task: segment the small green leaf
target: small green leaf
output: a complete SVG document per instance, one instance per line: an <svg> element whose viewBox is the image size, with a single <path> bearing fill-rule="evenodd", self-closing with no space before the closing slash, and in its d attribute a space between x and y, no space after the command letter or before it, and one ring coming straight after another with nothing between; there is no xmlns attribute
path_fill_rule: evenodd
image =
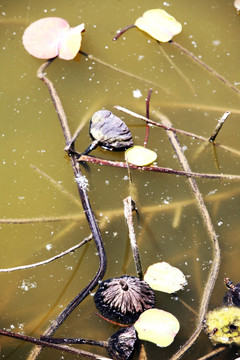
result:
<svg viewBox="0 0 240 360"><path fill-rule="evenodd" d="M169 264L165 262L158 262L148 267L148 268L144 276L144 280L150 285L152 289L168 293L172 293L182 289L183 286L187 284L187 281L183 273L177 267L173 267Z"/></svg>
<svg viewBox="0 0 240 360"><path fill-rule="evenodd" d="M141 146L137 146L137 145L129 149L125 152L125 159L130 163L134 165L141 166L146 166L154 162L157 158L157 154L153 151L145 148Z"/></svg>
<svg viewBox="0 0 240 360"><path fill-rule="evenodd" d="M165 11L160 9L152 9L145 12L142 17L138 18L135 23L135 26L141 30L147 33L152 37L157 40L163 42L167 42L171 40L173 36L181 32L182 26L175 18L170 15Z"/></svg>
<svg viewBox="0 0 240 360"><path fill-rule="evenodd" d="M178 321L175 316L168 312L158 309L149 309L142 313L137 321L135 322L134 326L138 334L139 339L148 341L152 342L161 347L167 347L173 342L174 338L179 331L180 325Z"/></svg>

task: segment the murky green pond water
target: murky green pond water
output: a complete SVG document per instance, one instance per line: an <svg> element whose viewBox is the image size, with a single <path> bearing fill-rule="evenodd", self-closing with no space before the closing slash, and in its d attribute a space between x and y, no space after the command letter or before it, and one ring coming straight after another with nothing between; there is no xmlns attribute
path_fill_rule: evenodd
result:
<svg viewBox="0 0 240 360"><path fill-rule="evenodd" d="M183 31L174 39L197 56L239 88L240 74L239 68L240 20L231 0L137 1L115 0L89 1L3 0L0 5L1 25L1 104L0 149L1 189L0 218L10 221L0 223L0 269L34 263L47 259L75 245L89 235L90 231L81 207L70 163L64 151L64 141L57 116L44 83L37 79L36 72L42 61L33 58L24 50L21 40L24 29L32 22L46 16L64 17L73 26L84 22L86 26L82 50L109 65L82 56L79 61L56 60L47 71L61 98L72 132L85 120L86 124L76 143L76 148L81 152L89 144L88 121L96 110L106 108L113 111L113 105L120 105L145 116L145 101L149 88L153 88L150 110L152 120L159 121L157 111L167 115L175 127L203 136L208 138L226 109L232 112L217 139L219 143L236 150L235 153L219 148L214 149L209 145L198 155L201 142L179 134L179 139L192 171L203 173L239 174L240 136L239 118L240 114L239 95L230 89L176 48L169 44L160 45L136 29L132 29L116 42L111 41L117 30L132 23L146 10L160 6L178 19L183 25ZM167 348L160 348L150 343L144 343L148 360L169 359L194 331L196 316L184 303L197 312L212 259L211 243L186 177L147 172L133 171L132 178L136 191L135 199L141 216L135 225L144 270L154 262L165 261L180 268L188 277L188 286L175 296L158 293L156 307L172 312L179 320L181 328L173 344ZM31 269L0 274L0 327L38 337L61 311L94 276L98 268L98 259L95 246L92 242L83 248L47 265ZM105 278L136 273L129 243L127 226L123 214L123 199L130 194L127 170L89 164L82 169L89 182L89 197L100 227L107 254L108 264ZM239 182L228 180L197 179L198 183L218 235L221 249L221 264L219 276L208 308L220 306L225 292L223 278L228 276L236 283L240 281L239 266L239 221L240 199ZM108 323L97 316L92 296L88 296L56 332L58 336L78 337L105 340L118 330L117 326ZM158 152L158 166L182 169L164 130L151 127L148 147ZM1 337L1 359L26 359L32 345ZM115 114L125 120L131 130L136 144L142 145L145 137L145 126L143 122L114 110ZM201 334L197 342L184 358L197 359L214 348L205 334ZM74 355L68 355L52 350L45 349L38 359L73 359ZM92 155L102 158L122 161L125 156L121 153L110 153L99 148ZM235 359L240 351L236 347L222 354L219 359ZM107 357L105 350L95 350Z"/></svg>

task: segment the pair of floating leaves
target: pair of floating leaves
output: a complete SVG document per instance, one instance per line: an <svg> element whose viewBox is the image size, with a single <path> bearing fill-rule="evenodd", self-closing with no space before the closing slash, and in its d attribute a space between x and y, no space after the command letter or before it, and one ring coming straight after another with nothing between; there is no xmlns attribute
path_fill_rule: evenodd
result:
<svg viewBox="0 0 240 360"><path fill-rule="evenodd" d="M46 17L38 20L32 23L25 31L22 38L25 49L32 55L38 58L43 59L49 59L53 58L57 56L62 59L66 60L70 60L74 58L77 54L81 46L82 37L82 33L85 29L84 25L83 23L75 27L71 28L67 21L61 18L55 17Z"/></svg>
<svg viewBox="0 0 240 360"><path fill-rule="evenodd" d="M172 16L168 14L165 10L159 9L152 9L145 12L142 17L138 18L135 23L135 26L141 30L147 33L152 37L157 40L163 42L167 42L171 40L173 36L181 32L182 30L182 25Z"/></svg>

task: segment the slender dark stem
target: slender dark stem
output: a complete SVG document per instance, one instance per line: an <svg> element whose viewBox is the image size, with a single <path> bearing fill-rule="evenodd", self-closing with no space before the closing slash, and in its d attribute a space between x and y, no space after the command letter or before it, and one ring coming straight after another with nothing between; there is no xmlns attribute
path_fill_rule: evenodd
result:
<svg viewBox="0 0 240 360"><path fill-rule="evenodd" d="M218 123L212 134L209 139L209 141L214 142L216 138L224 123L227 119L230 114L229 110L228 112L227 110L223 115L218 121Z"/></svg>
<svg viewBox="0 0 240 360"><path fill-rule="evenodd" d="M188 50L178 43L172 40L170 40L169 43L180 49L183 52L189 56L200 65L202 66L211 73L215 76L222 82L231 89L238 94L240 94L240 90L237 88L221 75L207 64L192 53L188 51Z"/></svg>
<svg viewBox="0 0 240 360"><path fill-rule="evenodd" d="M113 41L115 41L124 33L128 30L137 26L133 25L135 24L127 26L126 27L119 31L118 31L116 35L114 36Z"/></svg>
<svg viewBox="0 0 240 360"><path fill-rule="evenodd" d="M240 175L213 174L198 173L172 169L171 168L167 168L156 166L139 166L124 162L113 161L109 160L102 159L86 155L81 155L83 156L80 156L78 161L83 162L88 162L105 166L110 166L122 168L126 169L127 168L135 170L158 172L169 174L179 175L183 176L192 177L212 179L231 180L235 180L239 181L240 179Z"/></svg>
<svg viewBox="0 0 240 360"><path fill-rule="evenodd" d="M182 130L172 127L169 128L160 123L146 118L146 117L136 113L121 106L115 104L114 108L125 113L138 119L149 123L155 126L160 127L166 130L169 130L173 132L191 137L194 139L197 139L204 142L209 143L209 138L206 138L190 132ZM217 143L212 143L217 147L230 152L235 155L240 156L240 152L227 146Z"/></svg>
<svg viewBox="0 0 240 360"><path fill-rule="evenodd" d="M15 333L9 331L3 330L0 329L0 335L1 335L17 339L18 340L32 343L36 345L45 346L69 353L76 354L74 355L79 355L97 360L110 360L110 359L85 351L73 348L65 345L61 345L57 343L53 343L48 341L38 339L34 337L31 337L26 335Z"/></svg>
<svg viewBox="0 0 240 360"><path fill-rule="evenodd" d="M108 342L106 341L97 341L88 339L78 338L57 338L45 336L41 336L41 340L42 340L49 343L60 344L83 344L95 346L106 347L108 346Z"/></svg>
<svg viewBox="0 0 240 360"><path fill-rule="evenodd" d="M94 278L90 282L68 305L50 325L45 332L44 335L53 335L54 333L64 321L89 293L91 291L95 288L104 275L106 270L107 262L104 247L99 229L91 207L87 192L87 179L82 174L77 159L77 155L71 153L70 159L78 190L81 200L84 212L93 236L99 256L99 268ZM66 146L70 145L72 138L67 119L59 97L52 83L44 74L45 69L53 62L49 60L42 65L39 69L37 75L46 85L48 89L56 111L59 118L65 140ZM36 359L42 348L36 348L30 355L29 360Z"/></svg>
<svg viewBox="0 0 240 360"><path fill-rule="evenodd" d="M124 211L125 219L126 219L129 231L129 236L134 260L137 273L141 281L143 278L143 273L142 268L139 251L136 239L133 222L132 209L132 205L133 199L129 196L123 200L124 206Z"/></svg>
<svg viewBox="0 0 240 360"><path fill-rule="evenodd" d="M148 94L146 101L146 118L149 119L149 111L150 101L153 90L151 89L149 89ZM147 145L149 134L149 124L147 121L146 126L146 131L144 143L144 147L148 146Z"/></svg>

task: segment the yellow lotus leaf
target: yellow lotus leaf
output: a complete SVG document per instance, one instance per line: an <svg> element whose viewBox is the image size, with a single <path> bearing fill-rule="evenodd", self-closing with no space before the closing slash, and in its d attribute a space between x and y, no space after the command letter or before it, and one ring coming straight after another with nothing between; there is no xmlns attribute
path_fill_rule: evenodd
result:
<svg viewBox="0 0 240 360"><path fill-rule="evenodd" d="M157 154L153 151L149 149L147 149L141 146L138 146L136 145L125 151L125 159L130 163L134 165L141 166L145 166L150 164L154 162L157 158Z"/></svg>
<svg viewBox="0 0 240 360"><path fill-rule="evenodd" d="M175 316L170 313L163 310L152 308L154 309L149 309L145 311L140 315L139 319L135 322L134 327L137 330L138 338L142 340L146 340L154 343L158 346L162 347L166 347L170 345L173 341L180 328L180 325L178 321Z"/></svg>
<svg viewBox="0 0 240 360"><path fill-rule="evenodd" d="M187 284L186 278L185 277L181 270L165 262L158 262L148 267L148 268L144 276L144 280L149 284L152 289L160 291L167 293L172 293L177 291L183 288L183 286Z"/></svg>
<svg viewBox="0 0 240 360"><path fill-rule="evenodd" d="M147 33L152 37L157 40L163 42L167 42L171 40L173 36L181 32L182 26L175 18L168 14L165 10L157 9L152 9L145 12L142 17L138 18L135 23L135 26L141 30Z"/></svg>
<svg viewBox="0 0 240 360"><path fill-rule="evenodd" d="M59 58L61 58L65 60L70 60L74 58L77 54L78 53L81 46L82 37L81 34L84 30L85 28L84 23L83 23L78 26L71 28L65 33L64 34L59 45L59 55L58 53Z"/></svg>

